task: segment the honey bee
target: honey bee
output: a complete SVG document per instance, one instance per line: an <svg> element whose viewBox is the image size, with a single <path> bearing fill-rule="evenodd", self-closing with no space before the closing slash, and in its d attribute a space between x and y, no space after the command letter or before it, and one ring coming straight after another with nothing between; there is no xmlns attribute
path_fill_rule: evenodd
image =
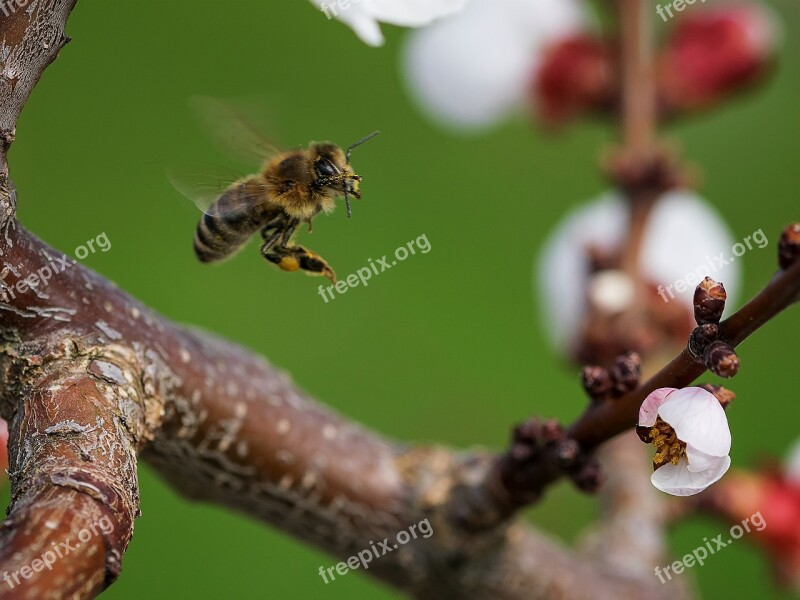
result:
<svg viewBox="0 0 800 600"><path fill-rule="evenodd" d="M311 232L312 219L321 212L332 213L337 198L344 196L348 219L352 216L350 197L361 198L359 185L363 178L354 172L350 164L353 149L380 134L377 130L349 146L345 152L332 142L315 142L305 149L281 152L263 141L262 137L230 110L223 108L240 133L246 128L245 136L257 140L256 152L265 160L259 173L235 180L226 188L222 187L226 179L209 172L186 176L170 173L173 185L204 212L196 229L194 240L195 253L200 262L209 263L223 260L234 254L259 230L262 238L261 255L284 271L302 270L315 275L322 275L336 283L335 272L321 256L303 246L294 243L293 239L299 227L305 222ZM203 178L211 177L210 186Z"/></svg>

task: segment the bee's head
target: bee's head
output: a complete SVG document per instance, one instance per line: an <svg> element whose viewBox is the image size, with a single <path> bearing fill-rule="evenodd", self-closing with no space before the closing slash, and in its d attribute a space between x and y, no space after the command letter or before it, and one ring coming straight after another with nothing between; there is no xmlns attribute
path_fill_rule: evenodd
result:
<svg viewBox="0 0 800 600"><path fill-rule="evenodd" d="M336 145L328 142L313 144L312 149L314 160L313 164L315 179L315 185L321 188L328 187L344 195L347 208L347 217L351 218L351 208L349 200L350 196L360 198L359 184L362 178L354 172L350 165L350 158L352 150L359 145L377 135L380 132L374 132L349 147L346 153Z"/></svg>
<svg viewBox="0 0 800 600"><path fill-rule="evenodd" d="M313 165L314 173L314 183L319 187L329 187L342 192L344 191L344 182L353 172L346 159L345 153L337 145L327 142L314 144L312 147Z"/></svg>

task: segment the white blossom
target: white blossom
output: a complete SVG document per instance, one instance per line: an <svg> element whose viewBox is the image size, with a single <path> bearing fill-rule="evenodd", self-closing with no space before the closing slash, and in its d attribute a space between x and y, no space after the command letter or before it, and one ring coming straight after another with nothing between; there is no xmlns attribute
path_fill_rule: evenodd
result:
<svg viewBox="0 0 800 600"><path fill-rule="evenodd" d="M563 36L580 30L586 21L584 3L578 0L472 0L471 4L458 14L411 35L405 51L404 65L411 92L425 111L446 125L461 129L486 127L499 121L514 109L522 105L545 46Z"/></svg>
<svg viewBox="0 0 800 600"><path fill-rule="evenodd" d="M720 479L730 467L731 436L725 412L717 398L705 389L697 387L690 387L682 389L661 388L648 395L639 410L639 427L655 427L660 433L655 442L658 449L655 462L666 463L657 467L650 480L657 489L676 496L690 496L700 492Z"/></svg>
<svg viewBox="0 0 800 600"><path fill-rule="evenodd" d="M380 26L380 22L407 27L421 27L429 24L435 19L452 14L462 9L470 0L310 0L329 18L335 18L350 26L362 41L371 46L380 46L385 42Z"/></svg>
<svg viewBox="0 0 800 600"><path fill-rule="evenodd" d="M711 206L693 191L678 190L664 194L653 208L649 217L639 261L639 269L642 276L651 282L664 286L664 296L668 302L681 302L689 308L687 319L691 317L694 285L689 282L681 294L673 286L679 281L687 281L687 275L693 272L698 284L706 275L724 283L728 296L727 306L734 306L740 282L740 262L719 265L719 254L730 255L734 240L726 225ZM567 351L576 340L585 313L590 281L590 265L586 250L591 247L610 252L624 244L629 226L629 211L625 200L618 192L610 192L599 199L576 209L562 220L545 244L538 262L537 286L541 301L543 322L554 345L561 351ZM609 281L604 282L603 297L617 304L631 299L629 288L616 278L617 299L610 300ZM672 298L667 290L672 285Z"/></svg>

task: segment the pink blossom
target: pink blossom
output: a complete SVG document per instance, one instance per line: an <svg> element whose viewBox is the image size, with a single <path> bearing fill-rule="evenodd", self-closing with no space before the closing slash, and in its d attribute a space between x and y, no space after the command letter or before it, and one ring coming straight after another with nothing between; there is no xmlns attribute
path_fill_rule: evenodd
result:
<svg viewBox="0 0 800 600"><path fill-rule="evenodd" d="M654 444L658 450L654 458L655 471L651 477L652 484L660 490L676 496L687 496L697 494L721 478L730 466L731 435L724 410L715 396L704 389L697 387L689 387L684 389L661 388L654 391L643 401L639 414L639 427L650 430L643 437Z"/></svg>

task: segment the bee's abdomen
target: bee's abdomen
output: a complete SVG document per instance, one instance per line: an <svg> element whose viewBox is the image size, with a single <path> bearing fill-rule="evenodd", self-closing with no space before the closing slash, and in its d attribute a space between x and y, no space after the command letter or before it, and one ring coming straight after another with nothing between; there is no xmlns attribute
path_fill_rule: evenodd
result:
<svg viewBox="0 0 800 600"><path fill-rule="evenodd" d="M259 203L252 197L247 196L245 186L241 185L228 190L215 202L201 219L196 230L194 241L195 253L200 261L206 263L222 260L232 255L260 228L262 219L259 208Z"/></svg>

